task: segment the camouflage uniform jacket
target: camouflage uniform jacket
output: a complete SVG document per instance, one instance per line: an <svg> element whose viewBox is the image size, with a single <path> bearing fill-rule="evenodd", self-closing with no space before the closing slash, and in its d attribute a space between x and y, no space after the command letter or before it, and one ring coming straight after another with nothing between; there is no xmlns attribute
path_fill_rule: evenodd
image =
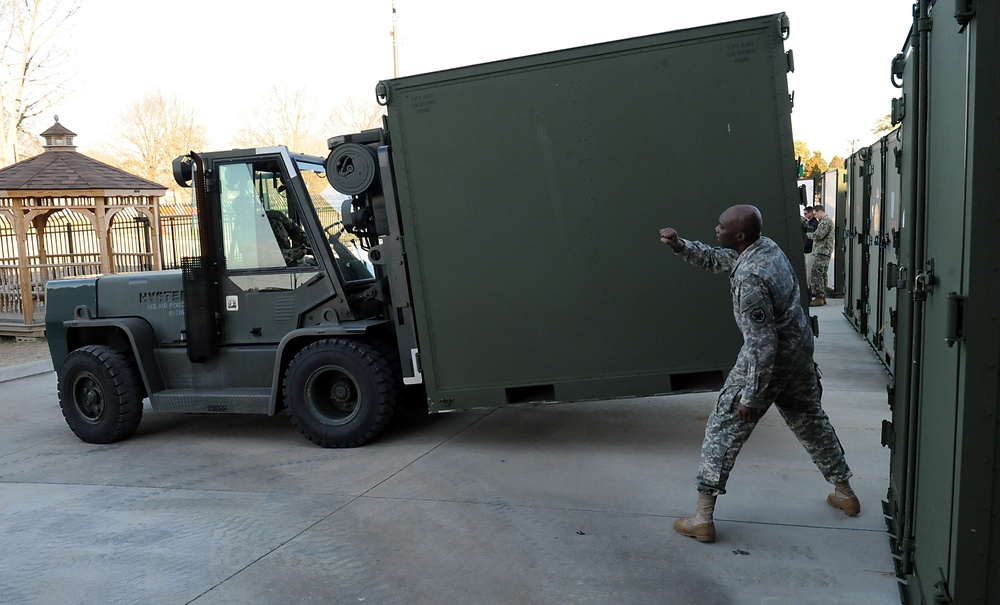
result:
<svg viewBox="0 0 1000 605"><path fill-rule="evenodd" d="M684 240L685 246L680 255L692 264L714 272L730 272L732 301L735 320L745 339L734 367L727 378L725 388L735 387L739 389L739 402L747 407L764 408L771 404L778 391L801 375L811 376L813 361L813 334L800 301L800 289L789 260L774 241L763 236L741 254L729 249L711 247L701 242Z"/></svg>
<svg viewBox="0 0 1000 605"><path fill-rule="evenodd" d="M302 229L284 213L276 210L267 210L265 213L269 221L273 233L276 239L284 260L287 266L293 266L305 256L308 241Z"/></svg>
<svg viewBox="0 0 1000 605"><path fill-rule="evenodd" d="M831 256L833 252L835 232L833 221L828 214L820 220L815 230L810 233L806 233L806 237L814 241L813 254L819 256Z"/></svg>

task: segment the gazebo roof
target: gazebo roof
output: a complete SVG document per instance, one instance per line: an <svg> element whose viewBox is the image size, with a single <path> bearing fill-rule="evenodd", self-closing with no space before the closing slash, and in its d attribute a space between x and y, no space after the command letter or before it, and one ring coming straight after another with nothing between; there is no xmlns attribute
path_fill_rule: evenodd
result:
<svg viewBox="0 0 1000 605"><path fill-rule="evenodd" d="M45 137L60 135L65 135L76 136L76 134L58 122L58 116L56 116L56 121L50 128L43 132L42 132L40 136Z"/></svg>
<svg viewBox="0 0 1000 605"><path fill-rule="evenodd" d="M76 134L60 124L57 117L55 124L42 134L47 140L44 153L0 169L0 191L73 190L166 190L165 187L94 159L75 151L72 138Z"/></svg>
<svg viewBox="0 0 1000 605"><path fill-rule="evenodd" d="M149 180L144 179L74 151L65 150L55 151L50 149L39 155L17 163L0 170L0 190L69 190L92 189L156 189L165 191L166 187Z"/></svg>

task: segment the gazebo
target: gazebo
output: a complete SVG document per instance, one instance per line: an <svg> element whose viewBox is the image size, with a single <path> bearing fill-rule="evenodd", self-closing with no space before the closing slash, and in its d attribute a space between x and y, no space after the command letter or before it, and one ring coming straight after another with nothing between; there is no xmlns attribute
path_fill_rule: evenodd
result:
<svg viewBox="0 0 1000 605"><path fill-rule="evenodd" d="M57 116L53 125L40 135L46 140L42 154L0 169L0 335L34 337L44 335L45 282L62 277L157 269L161 267L159 236L159 202L166 192L165 187L78 153L74 144L75 133L59 123Z"/></svg>

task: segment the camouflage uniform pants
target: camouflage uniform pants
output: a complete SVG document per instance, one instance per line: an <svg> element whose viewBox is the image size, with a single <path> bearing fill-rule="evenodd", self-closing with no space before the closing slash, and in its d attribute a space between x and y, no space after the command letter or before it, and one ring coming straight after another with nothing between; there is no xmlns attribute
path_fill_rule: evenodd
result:
<svg viewBox="0 0 1000 605"><path fill-rule="evenodd" d="M827 255L814 254L814 257L809 282L810 293L815 297L820 296L826 297L828 284L828 270L831 258Z"/></svg>
<svg viewBox="0 0 1000 605"><path fill-rule="evenodd" d="M785 378L779 385L776 375L767 391L767 395L828 482L833 483L845 481L853 476L846 462L843 449L834 429L821 405L822 388L817 369L814 365L797 371L784 373ZM725 487L737 457L756 425L742 421L738 414L740 385L727 381L714 410L707 421L697 482L698 491L715 495L725 493Z"/></svg>

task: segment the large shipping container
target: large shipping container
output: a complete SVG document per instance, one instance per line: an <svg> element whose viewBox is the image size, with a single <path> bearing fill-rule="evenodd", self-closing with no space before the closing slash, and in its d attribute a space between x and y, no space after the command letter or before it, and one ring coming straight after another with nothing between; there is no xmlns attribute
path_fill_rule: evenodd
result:
<svg viewBox="0 0 1000 605"><path fill-rule="evenodd" d="M675 392L719 385L741 343L732 321L726 278L703 273L677 260L658 242L658 228L674 225L683 236L713 242L717 218L728 205L751 202L763 210L765 234L780 243L804 278L786 73L791 63L782 45L789 25L781 14L387 81L380 85L386 104L424 376L432 409L450 409L542 399L555 401Z"/></svg>

